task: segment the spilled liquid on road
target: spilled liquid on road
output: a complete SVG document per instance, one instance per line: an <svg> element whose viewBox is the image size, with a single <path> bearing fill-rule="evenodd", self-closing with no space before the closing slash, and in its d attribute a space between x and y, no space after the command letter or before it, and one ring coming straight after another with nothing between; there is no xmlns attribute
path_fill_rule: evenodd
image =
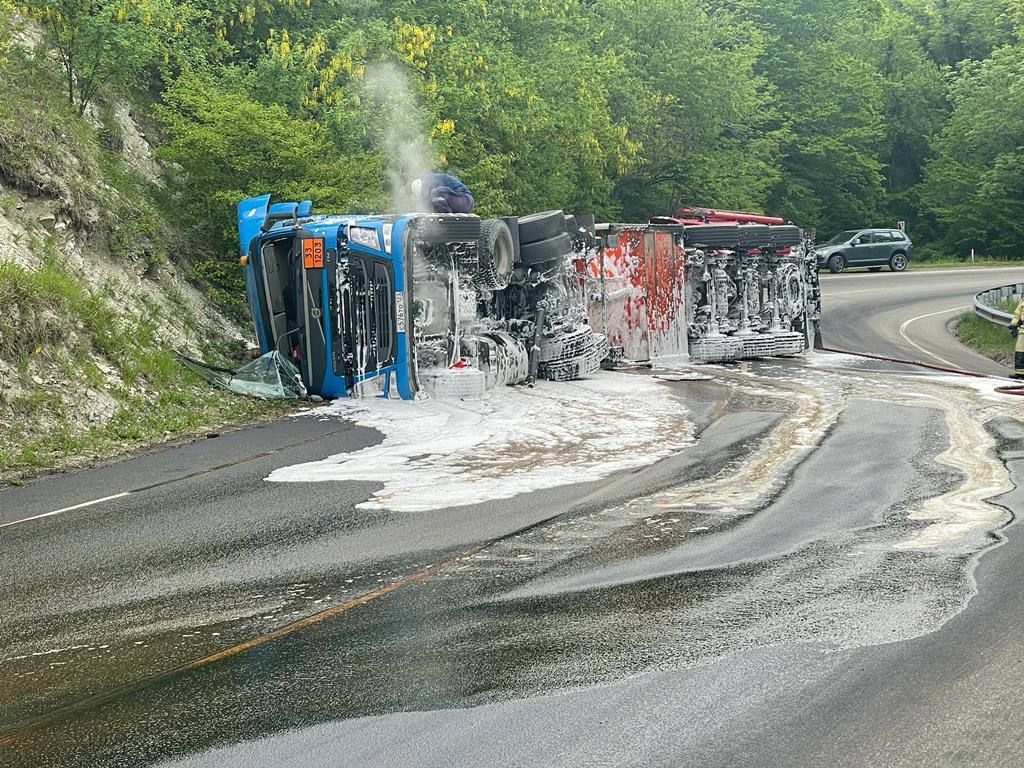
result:
<svg viewBox="0 0 1024 768"><path fill-rule="evenodd" d="M694 447L671 458L675 479L622 502L585 505L547 524L497 542L379 600L245 653L156 685L131 697L43 729L19 746L19 765L41 765L58 753L63 765L122 766L151 764L214 765L288 750L304 739L341 741L352 754L371 754L372 736L404 713L488 707L571 690L584 697L604 686L659 672L677 674L737 653L780 644L810 644L824 653L907 639L935 630L962 609L974 591L972 571L977 553L992 545L1010 513L986 500L1010 488L985 422L994 417L1021 417L1020 405L944 381L861 370L845 371L792 363L714 370L721 409ZM348 572L311 576L320 595L342 595ZM414 565L378 564L373 571L384 584L400 578ZM252 584L261 601L279 599L291 585ZM698 385L680 380L669 390L685 402ZM164 639L157 632L145 640L157 647Z"/></svg>

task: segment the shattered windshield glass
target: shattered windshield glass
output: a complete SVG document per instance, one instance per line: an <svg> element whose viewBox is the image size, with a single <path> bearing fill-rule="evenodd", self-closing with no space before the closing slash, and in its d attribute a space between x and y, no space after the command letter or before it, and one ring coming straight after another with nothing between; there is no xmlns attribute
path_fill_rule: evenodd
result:
<svg viewBox="0 0 1024 768"><path fill-rule="evenodd" d="M307 393L299 372L295 365L285 358L276 350L259 357L235 370L214 366L182 355L178 355L185 365L208 381L238 394L264 399L304 399Z"/></svg>

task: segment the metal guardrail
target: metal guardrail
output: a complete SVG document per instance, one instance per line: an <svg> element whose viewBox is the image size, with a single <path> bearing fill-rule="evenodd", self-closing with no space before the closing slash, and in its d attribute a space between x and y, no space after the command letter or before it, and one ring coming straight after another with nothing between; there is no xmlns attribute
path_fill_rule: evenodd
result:
<svg viewBox="0 0 1024 768"><path fill-rule="evenodd" d="M995 307L996 303L1009 299L1019 300L1024 294L1024 282L1010 285L993 288L978 293L974 300L974 310L976 314L992 323L1008 327L1012 321L1012 313Z"/></svg>

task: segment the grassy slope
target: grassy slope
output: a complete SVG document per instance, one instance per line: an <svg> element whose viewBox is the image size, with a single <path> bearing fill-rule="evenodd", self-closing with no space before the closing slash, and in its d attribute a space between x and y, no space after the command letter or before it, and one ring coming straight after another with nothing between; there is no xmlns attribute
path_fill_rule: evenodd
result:
<svg viewBox="0 0 1024 768"><path fill-rule="evenodd" d="M1001 363L1012 366L1015 342L1010 335L1007 328L993 324L973 313L969 312L962 315L957 323L956 332L957 337L961 342L988 357ZM1016 302L1012 301L1001 302L1000 308L1012 312L1016 306Z"/></svg>
<svg viewBox="0 0 1024 768"><path fill-rule="evenodd" d="M32 271L0 260L0 304L11 312L2 320L6 331L0 335L0 357L15 362L21 385L17 395L7 398L0 392L0 403L8 416L0 424L0 480L15 480L38 471L91 459L106 457L146 444L228 422L257 417L274 409L273 405L234 396L214 388L183 370L174 355L154 341L155 317L130 321L119 315L105 296L91 292L52 262ZM84 400L102 393L113 398L112 413L101 424L82 424L72 411L83 407Z"/></svg>
<svg viewBox="0 0 1024 768"><path fill-rule="evenodd" d="M228 339L217 339L184 301L175 301L175 284L148 283L164 299L159 303L125 294L117 284L91 290L67 265L61 240L28 216L18 219L17 194L0 201L0 212L25 229L0 248L0 485L38 472L107 457L154 442L279 411L281 406L234 396L214 388L183 370L158 332L171 324L211 358L228 349ZM14 59L0 65L0 182L34 201L48 201L88 245L83 252L87 270L91 253L139 272L187 251L187 241L169 221L156 190L122 161L108 121L98 128L68 111L45 63ZM37 267L20 265L12 258L13 249L30 252Z"/></svg>
<svg viewBox="0 0 1024 768"><path fill-rule="evenodd" d="M979 258L973 263L969 260L939 259L931 261L912 261L909 266L908 269L957 268L1000 267L1007 267L1024 266L1024 260L988 259L983 259Z"/></svg>

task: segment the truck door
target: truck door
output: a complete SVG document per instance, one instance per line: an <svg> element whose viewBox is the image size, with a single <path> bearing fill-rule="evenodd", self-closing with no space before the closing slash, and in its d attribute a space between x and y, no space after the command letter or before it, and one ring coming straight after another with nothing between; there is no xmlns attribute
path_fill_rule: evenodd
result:
<svg viewBox="0 0 1024 768"><path fill-rule="evenodd" d="M323 283L323 274L325 266L325 242L323 237L312 237L301 231L296 237L295 250L301 249L301 259L294 259L296 273L293 283L296 289L295 312L298 318L298 333L292 338L293 352L298 346L298 363L303 380L309 392L318 393L322 391L327 364L328 351L325 330Z"/></svg>
<svg viewBox="0 0 1024 768"><path fill-rule="evenodd" d="M395 307L395 285L393 264L384 258L349 250L346 270L339 271L340 323L346 349L346 384L350 391L359 383L377 378L393 371L397 346Z"/></svg>

